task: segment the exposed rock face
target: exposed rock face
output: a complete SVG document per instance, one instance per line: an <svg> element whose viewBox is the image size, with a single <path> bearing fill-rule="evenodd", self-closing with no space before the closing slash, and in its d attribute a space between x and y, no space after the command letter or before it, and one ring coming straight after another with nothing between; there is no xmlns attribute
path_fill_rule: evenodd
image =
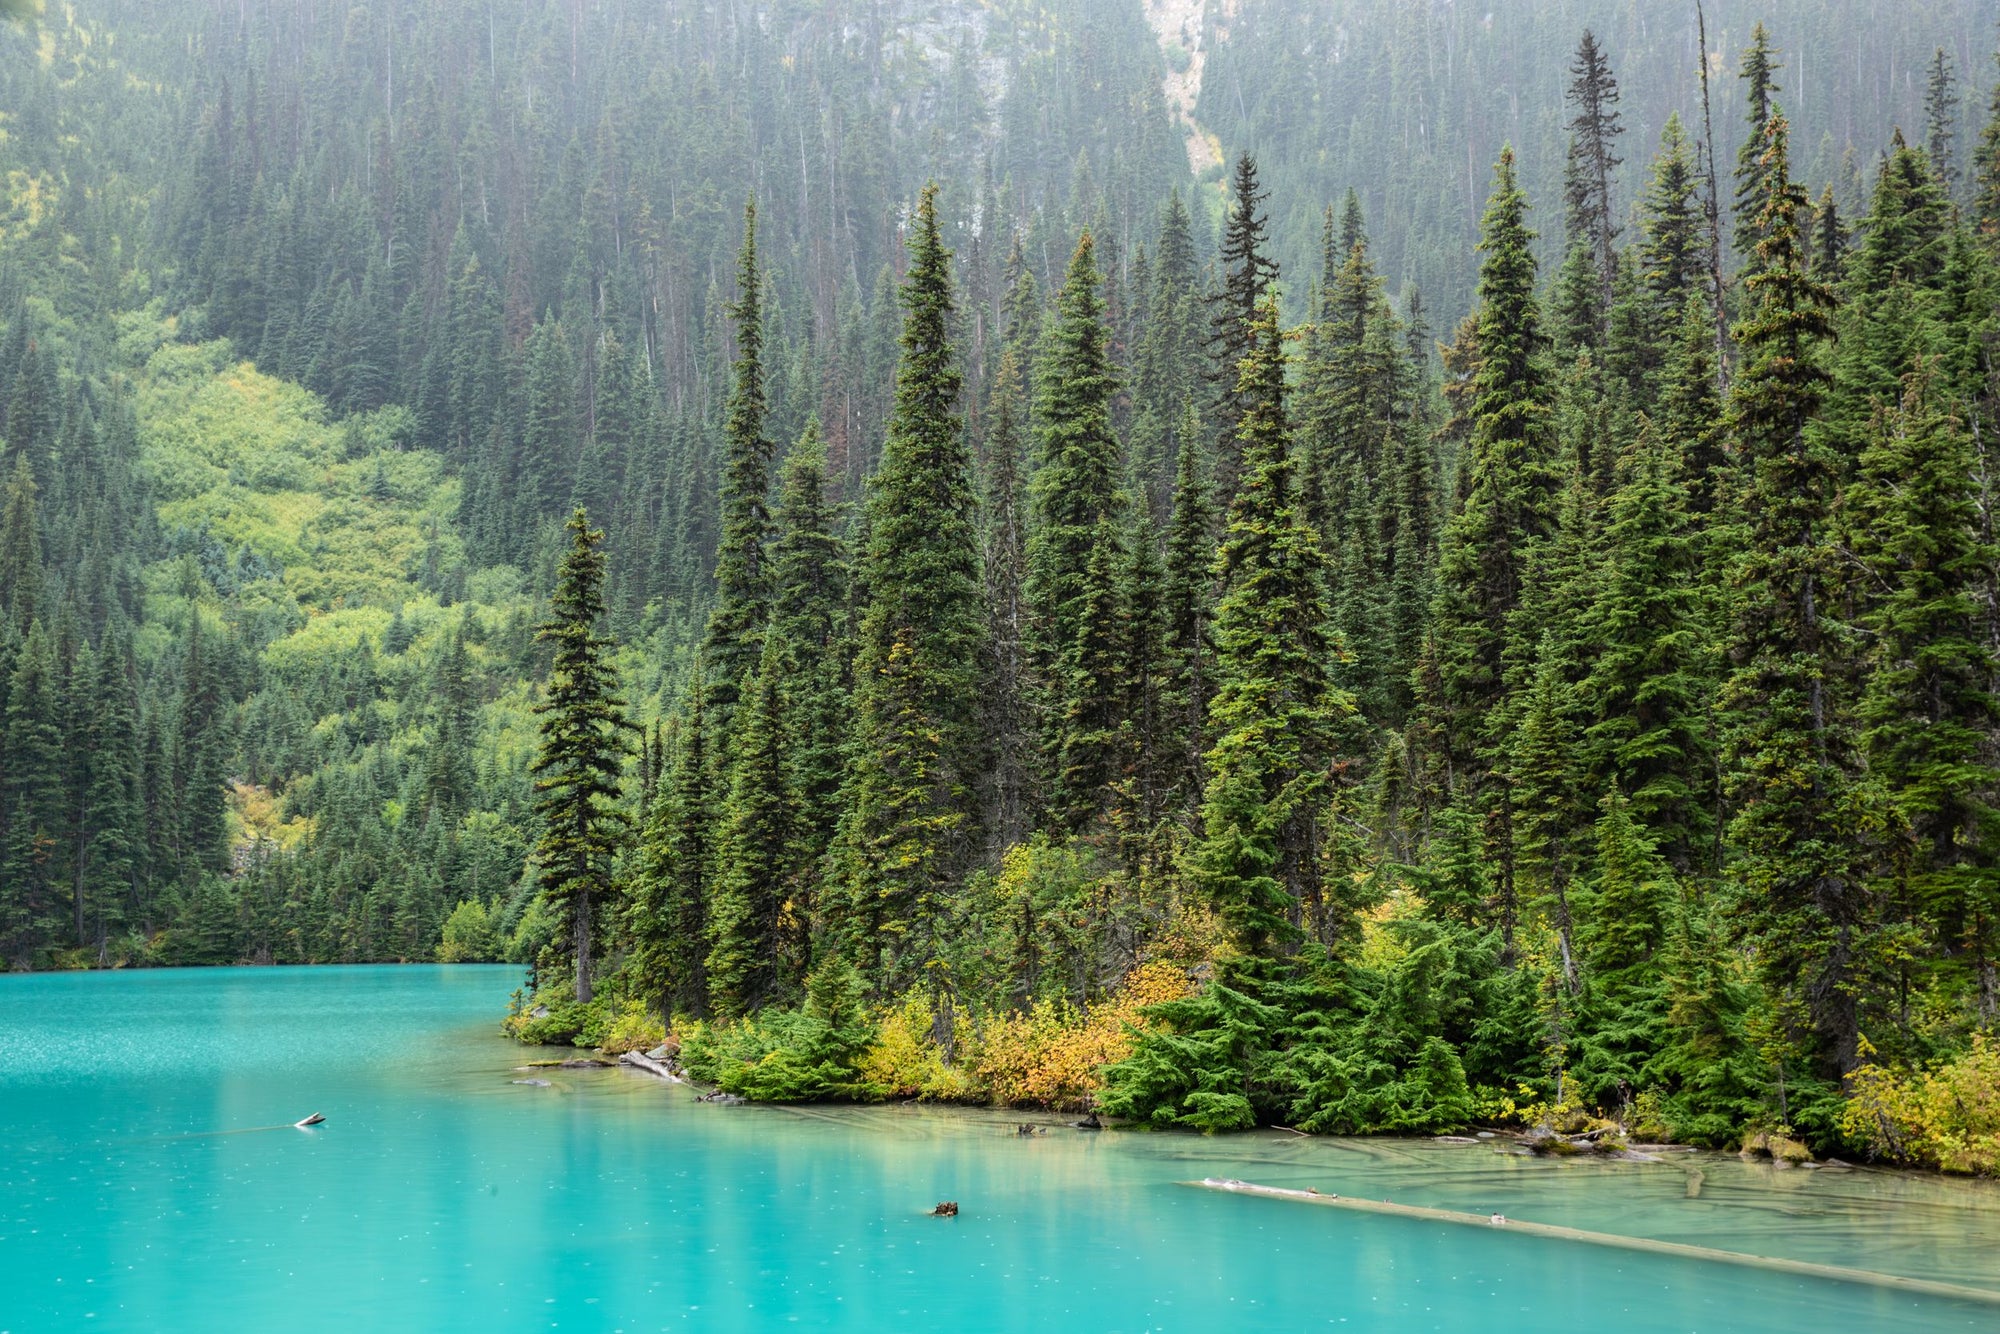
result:
<svg viewBox="0 0 2000 1334"><path fill-rule="evenodd" d="M1219 142L1197 122L1194 114L1201 90L1210 32L1206 11L1210 0L1145 0L1145 14L1169 66L1162 85L1166 102L1184 131L1190 171L1197 176L1223 162ZM1222 4L1225 15L1234 6Z"/></svg>

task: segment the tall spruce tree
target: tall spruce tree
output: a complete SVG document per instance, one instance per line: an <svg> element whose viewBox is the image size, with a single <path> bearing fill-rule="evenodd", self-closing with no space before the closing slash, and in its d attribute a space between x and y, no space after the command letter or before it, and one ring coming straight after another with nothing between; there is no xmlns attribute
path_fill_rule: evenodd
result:
<svg viewBox="0 0 2000 1334"><path fill-rule="evenodd" d="M789 726L782 683L787 667L777 635L766 635L759 665L744 681L730 739L732 777L717 856L718 874L706 919L709 948L705 964L711 1007L722 1018L740 1018L783 996L804 972L803 933L790 927L801 909L796 802L787 750Z"/></svg>
<svg viewBox="0 0 2000 1334"><path fill-rule="evenodd" d="M1257 162L1246 152L1237 159L1218 258L1222 283L1212 296L1208 347L1215 393L1210 424L1218 439L1215 493L1224 504L1233 495L1240 471L1240 424L1248 406L1241 387L1240 365L1253 348L1250 330L1265 289L1279 278L1278 262L1266 253L1268 219L1261 210L1268 194L1259 184Z"/></svg>
<svg viewBox="0 0 2000 1334"><path fill-rule="evenodd" d="M774 449L766 430L768 406L765 382L761 275L757 247L755 201L745 206L743 240L737 267L738 298L728 309L733 321L736 350L724 423L725 458L722 470L721 525L715 565L716 592L704 645L704 659L712 675L708 688L709 722L721 734L727 734L738 689L760 656L770 594L766 549L770 535L769 497Z"/></svg>
<svg viewBox="0 0 2000 1334"><path fill-rule="evenodd" d="M1947 50L1941 46L1935 50L1928 77L1925 102L1925 145L1932 169L1948 196L1955 194L1958 183L1957 131L1958 113L1957 80Z"/></svg>
<svg viewBox="0 0 2000 1334"><path fill-rule="evenodd" d="M665 770L642 835L629 924L635 942L634 965L642 992L664 1017L684 1015L700 1018L709 1013L708 984L705 971L716 844L721 807L716 764L711 753L703 690L704 673L696 672L680 710L671 718L664 738Z"/></svg>
<svg viewBox="0 0 2000 1334"><path fill-rule="evenodd" d="M623 763L631 748L627 733L634 730L618 690L617 670L609 658L614 646L600 631L604 572L603 533L590 527L587 514L578 508L566 525L570 543L559 567L548 620L536 632L537 641L552 646L552 663L544 699L534 707L540 722L540 741L533 769L537 812L544 824L534 854L542 875L542 896L562 926L573 969L576 999L587 1003L593 995L592 959L602 914L611 907L613 866L631 821L620 800Z"/></svg>
<svg viewBox="0 0 2000 1334"><path fill-rule="evenodd" d="M1565 97L1574 114L1569 122L1571 161L1576 170L1566 208L1576 231L1588 238L1600 285L1599 305L1608 309L1616 268L1617 215L1612 202L1612 185L1616 169L1623 162L1616 152L1617 137L1623 132L1618 111L1619 89L1608 60L1594 33L1585 29L1570 69L1571 81Z"/></svg>
<svg viewBox="0 0 2000 1334"><path fill-rule="evenodd" d="M1743 53L1739 69L1747 105L1748 135L1739 150L1735 172L1733 244L1744 266L1753 272L1762 262L1759 247L1768 194L1767 165L1768 127L1773 116L1777 74L1783 67L1761 21L1753 27L1751 44Z"/></svg>
<svg viewBox="0 0 2000 1334"><path fill-rule="evenodd" d="M1733 669L1722 695L1732 802L1731 838L1740 849L1741 919L1772 997L1807 1014L1817 1065L1841 1075L1857 1064L1860 1035L1855 985L1866 940L1865 890L1855 871L1853 777L1855 763L1842 695L1847 658L1835 626L1838 560L1832 516L1840 460L1813 425L1829 377L1823 363L1834 295L1806 272L1799 231L1806 195L1790 177L1787 121L1773 110L1756 164L1765 202L1754 223L1759 261L1746 283L1749 307L1734 333L1746 359L1731 391L1730 422L1744 466L1743 549L1730 576L1735 611L1729 648Z"/></svg>
<svg viewBox="0 0 2000 1334"><path fill-rule="evenodd" d="M1036 465L1029 484L1031 515L1026 541L1026 630L1041 728L1049 817L1054 827L1075 832L1102 811L1112 773L1106 730L1116 688L1115 667L1101 642L1114 628L1103 617L1115 611L1115 570L1120 560L1124 498L1120 452L1110 418L1117 377L1108 357L1103 298L1092 236L1083 234L1055 302L1037 371L1034 434Z"/></svg>
<svg viewBox="0 0 2000 1334"><path fill-rule="evenodd" d="M1327 795L1335 722L1347 705L1326 677L1332 645L1320 543L1301 510L1285 405L1285 360L1275 294L1265 294L1257 310L1238 390L1245 411L1239 431L1244 469L1214 565L1221 592L1215 614L1215 688L1208 710L1214 742L1207 753L1201 841L1191 850L1188 872L1195 886L1216 906L1239 949L1253 958L1289 953L1309 931L1323 941L1345 933L1347 924L1331 918L1322 885L1323 808Z"/></svg>
<svg viewBox="0 0 2000 1334"><path fill-rule="evenodd" d="M869 499L869 528L855 686L855 761L850 776L851 803L840 843L845 870L836 930L844 948L861 960L878 987L913 983L936 957L945 911L977 849L978 671L983 625L975 492L958 409L962 381L950 335L953 317L949 251L942 245L934 184L921 194L910 237L910 264L901 295L905 316L895 402L882 459Z"/></svg>
<svg viewBox="0 0 2000 1334"><path fill-rule="evenodd" d="M1994 652L1981 624L1980 593L1991 578L1996 552L1976 513L1976 497L1965 483L1977 468L1970 432L1948 406L1936 362L1925 358L1908 374L1900 403L1879 405L1843 504L1847 544L1867 573L1856 621L1866 647L1857 723L1870 779L1888 808L1890 837L1885 877L1893 911L1939 935L1948 961L1968 973L1988 1015L1995 1002L1996 950L2000 950L2000 814L1992 798L2000 783L1988 746L2000 719L1990 687L1995 675Z"/></svg>

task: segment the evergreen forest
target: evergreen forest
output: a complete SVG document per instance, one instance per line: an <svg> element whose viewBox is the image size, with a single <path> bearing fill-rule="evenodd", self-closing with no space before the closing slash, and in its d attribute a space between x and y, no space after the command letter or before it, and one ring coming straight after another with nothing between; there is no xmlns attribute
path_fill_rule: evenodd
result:
<svg viewBox="0 0 2000 1334"><path fill-rule="evenodd" d="M1431 1134L1502 1122L2000 1172L2000 364L2000 32L1970 0L1496 4L1489 13L1403 0L421 0L84 0L0 11L0 967L507 960L530 969L507 1026L522 1040L660 1053L750 1100L931 1098L1088 1109L1155 1128Z"/></svg>

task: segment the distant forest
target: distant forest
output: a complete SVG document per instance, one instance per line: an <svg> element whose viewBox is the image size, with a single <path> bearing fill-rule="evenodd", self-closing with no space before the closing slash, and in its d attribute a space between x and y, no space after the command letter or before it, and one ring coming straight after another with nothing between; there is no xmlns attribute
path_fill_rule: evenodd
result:
<svg viewBox="0 0 2000 1334"><path fill-rule="evenodd" d="M10 967L514 958L569 1039L630 1008L688 1033L704 1073L760 1097L922 1090L856 1065L886 1005L947 1066L964 1023L1159 999L1094 1088L1106 1110L1165 1126L1429 1131L1533 1104L1621 1113L1657 1134L1721 1144L1750 1127L1963 1167L2000 1128L1949 1126L1952 1080L2000 1079L1984 1037L2000 1008L2000 601L1988 463L1999 416L2000 115L1990 13L1946 0L1468 7L1344 0L969 0L267 4L102 0L0 24L0 954Z"/></svg>

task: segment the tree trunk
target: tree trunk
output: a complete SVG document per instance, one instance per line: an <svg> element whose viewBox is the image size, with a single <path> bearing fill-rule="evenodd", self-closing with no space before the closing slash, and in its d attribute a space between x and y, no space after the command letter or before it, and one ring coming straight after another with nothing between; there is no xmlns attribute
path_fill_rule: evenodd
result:
<svg viewBox="0 0 2000 1334"><path fill-rule="evenodd" d="M575 982L576 997L579 1003L588 1003L592 998L590 936L590 895L588 889L579 889L574 902Z"/></svg>

